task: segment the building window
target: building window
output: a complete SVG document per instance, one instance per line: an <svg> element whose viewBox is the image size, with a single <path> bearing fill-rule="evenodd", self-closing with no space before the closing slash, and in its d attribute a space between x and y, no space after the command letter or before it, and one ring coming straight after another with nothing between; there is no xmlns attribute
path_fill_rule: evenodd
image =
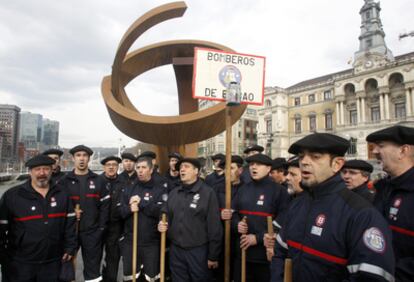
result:
<svg viewBox="0 0 414 282"><path fill-rule="evenodd" d="M271 107L271 101L270 100L266 100L265 104L267 108L268 107Z"/></svg>
<svg viewBox="0 0 414 282"><path fill-rule="evenodd" d="M368 48L372 47L372 43L373 45L372 40L373 39L367 39L366 42L366 47Z"/></svg>
<svg viewBox="0 0 414 282"><path fill-rule="evenodd" d="M331 130L333 129L332 114L333 113L326 113L325 116L325 129L327 130Z"/></svg>
<svg viewBox="0 0 414 282"><path fill-rule="evenodd" d="M309 128L311 132L316 131L316 117L315 115L311 115L310 117L309 115Z"/></svg>
<svg viewBox="0 0 414 282"><path fill-rule="evenodd" d="M395 118L399 119L407 117L406 116L406 110L405 103L396 103L395 106Z"/></svg>
<svg viewBox="0 0 414 282"><path fill-rule="evenodd" d="M330 100L334 97L332 97L332 92L331 90L328 90L324 91L324 100Z"/></svg>
<svg viewBox="0 0 414 282"><path fill-rule="evenodd" d="M369 10L367 11L366 11L365 15L367 20L371 18L371 11Z"/></svg>
<svg viewBox="0 0 414 282"><path fill-rule="evenodd" d="M272 120L270 119L268 119L264 122L266 122L266 133L271 133L272 131Z"/></svg>
<svg viewBox="0 0 414 282"><path fill-rule="evenodd" d="M294 97L294 104L295 106L299 106L300 104L300 97L296 97L295 99Z"/></svg>
<svg viewBox="0 0 414 282"><path fill-rule="evenodd" d="M309 103L314 103L315 101L315 94L310 94L308 97Z"/></svg>
<svg viewBox="0 0 414 282"><path fill-rule="evenodd" d="M371 118L372 122L376 122L380 121L380 111L379 107L372 107L371 110Z"/></svg>
<svg viewBox="0 0 414 282"><path fill-rule="evenodd" d="M357 111L355 110L351 110L350 113L350 124L352 125L356 125L357 123Z"/></svg>
<svg viewBox="0 0 414 282"><path fill-rule="evenodd" d="M350 140L350 146L347 152L347 154L352 155L356 155L357 153L357 139L351 137Z"/></svg>
<svg viewBox="0 0 414 282"><path fill-rule="evenodd" d="M296 117L295 120L295 133L301 133L301 119L300 117Z"/></svg>

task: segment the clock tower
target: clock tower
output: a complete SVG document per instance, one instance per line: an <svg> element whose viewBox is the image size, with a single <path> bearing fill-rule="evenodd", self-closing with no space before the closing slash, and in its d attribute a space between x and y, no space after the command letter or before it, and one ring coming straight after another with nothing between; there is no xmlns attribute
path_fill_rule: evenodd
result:
<svg viewBox="0 0 414 282"><path fill-rule="evenodd" d="M394 61L393 55L390 49L387 48L385 41L385 34L383 30L380 15L380 3L373 0L364 0L364 4L360 11L361 19L361 33L359 37L359 50L354 55L354 62L353 66L356 72L366 71L376 67L384 66L388 62Z"/></svg>

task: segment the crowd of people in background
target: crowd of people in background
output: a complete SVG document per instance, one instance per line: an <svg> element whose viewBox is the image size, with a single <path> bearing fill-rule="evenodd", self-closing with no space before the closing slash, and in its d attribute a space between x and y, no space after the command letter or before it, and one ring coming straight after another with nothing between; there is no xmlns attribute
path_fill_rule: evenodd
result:
<svg viewBox="0 0 414 282"><path fill-rule="evenodd" d="M201 173L205 169L199 159L180 155L177 151L169 154L169 169L162 175L158 172L155 152L147 151L137 156L126 152L119 156L108 156L101 161L103 173L99 175L89 169L88 163L93 152L88 146L78 145L70 150L75 168L69 172L61 172L59 164L63 152L52 148L27 161L30 177L27 181L4 192L0 202L0 259L3 282L56 281L75 281L74 262L81 252L83 263L83 277L86 282L117 281L120 261L122 261L123 281L133 281L133 240L137 238L137 253L135 277L138 281L158 281L160 277L160 234L167 233L166 280L177 282L224 281L224 222L231 221L231 281L241 281L242 251L246 251L246 281L259 282L284 281L286 258L291 260L293 281L414 281L414 218L411 210L414 206L414 129L398 125L369 134L365 140L374 144L372 152L388 177L371 182L373 167L367 160L346 159L349 141L333 134L315 133L306 136L292 144L288 150L292 157L271 159L258 144L244 149L244 156L233 155L229 165L221 152L211 156L214 171L204 177ZM226 177L231 179L231 208L226 207ZM268 228L268 217L272 219L272 233ZM138 225L135 229L133 217L137 213ZM230 166L230 175L225 175L226 166ZM162 213L166 215L166 222L161 220Z"/></svg>

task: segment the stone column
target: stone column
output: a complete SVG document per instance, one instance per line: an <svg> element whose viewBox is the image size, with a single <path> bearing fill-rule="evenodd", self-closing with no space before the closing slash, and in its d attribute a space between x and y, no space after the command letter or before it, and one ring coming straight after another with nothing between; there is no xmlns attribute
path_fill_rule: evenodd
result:
<svg viewBox="0 0 414 282"><path fill-rule="evenodd" d="M389 112L390 114L389 103L389 94L387 93L386 92L384 98L385 102L385 119L388 119L386 120L390 119L390 115Z"/></svg>
<svg viewBox="0 0 414 282"><path fill-rule="evenodd" d="M336 124L339 125L341 124L340 119L340 102L336 102Z"/></svg>
<svg viewBox="0 0 414 282"><path fill-rule="evenodd" d="M407 117L412 115L412 105L411 94L409 90L410 89L406 89L406 115Z"/></svg>
<svg viewBox="0 0 414 282"><path fill-rule="evenodd" d="M340 102L341 118L341 124L343 125L345 124L344 111L344 102L342 101Z"/></svg>
<svg viewBox="0 0 414 282"><path fill-rule="evenodd" d="M384 113L384 102L383 95L381 92L379 96L380 108L380 120L383 120L385 118Z"/></svg>
<svg viewBox="0 0 414 282"><path fill-rule="evenodd" d="M360 98L357 98L356 104L357 116L357 123L359 124L361 121L361 114L360 105L361 107L360 102Z"/></svg>
<svg viewBox="0 0 414 282"><path fill-rule="evenodd" d="M361 110L362 122L365 123L366 121L365 103L365 99L363 96L361 99Z"/></svg>

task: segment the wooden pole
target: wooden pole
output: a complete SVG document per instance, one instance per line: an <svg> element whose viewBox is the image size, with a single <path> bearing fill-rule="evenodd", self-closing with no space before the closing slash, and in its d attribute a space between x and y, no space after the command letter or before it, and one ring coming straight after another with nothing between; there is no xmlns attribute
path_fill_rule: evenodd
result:
<svg viewBox="0 0 414 282"><path fill-rule="evenodd" d="M292 260L288 258L286 260L285 258L284 275L284 282L292 282Z"/></svg>
<svg viewBox="0 0 414 282"><path fill-rule="evenodd" d="M242 249L242 264L241 269L242 267L241 274L241 282L246 282L246 249ZM245 217L243 217L242 221L245 223L247 223L247 218Z"/></svg>
<svg viewBox="0 0 414 282"><path fill-rule="evenodd" d="M165 280L165 257L166 239L166 232L162 232L161 234L161 238L160 257L160 282L164 282ZM165 223L166 223L166 215L164 212L162 215L162 222Z"/></svg>
<svg viewBox="0 0 414 282"><path fill-rule="evenodd" d="M135 282L136 282L136 275L137 257L137 245L138 227L138 211L133 213L133 241L132 260L132 281Z"/></svg>
<svg viewBox="0 0 414 282"><path fill-rule="evenodd" d="M232 135L231 112L231 108L228 106L226 106L226 152L225 175L225 209L231 209L231 163ZM231 242L231 229L230 231L231 224L231 220L225 220L225 248L224 281L226 282L230 282L230 266L231 246L230 248Z"/></svg>
<svg viewBox="0 0 414 282"><path fill-rule="evenodd" d="M267 232L272 238L274 235L272 220L272 216L267 216ZM271 261L273 253L273 252L266 250L266 253L268 261Z"/></svg>

